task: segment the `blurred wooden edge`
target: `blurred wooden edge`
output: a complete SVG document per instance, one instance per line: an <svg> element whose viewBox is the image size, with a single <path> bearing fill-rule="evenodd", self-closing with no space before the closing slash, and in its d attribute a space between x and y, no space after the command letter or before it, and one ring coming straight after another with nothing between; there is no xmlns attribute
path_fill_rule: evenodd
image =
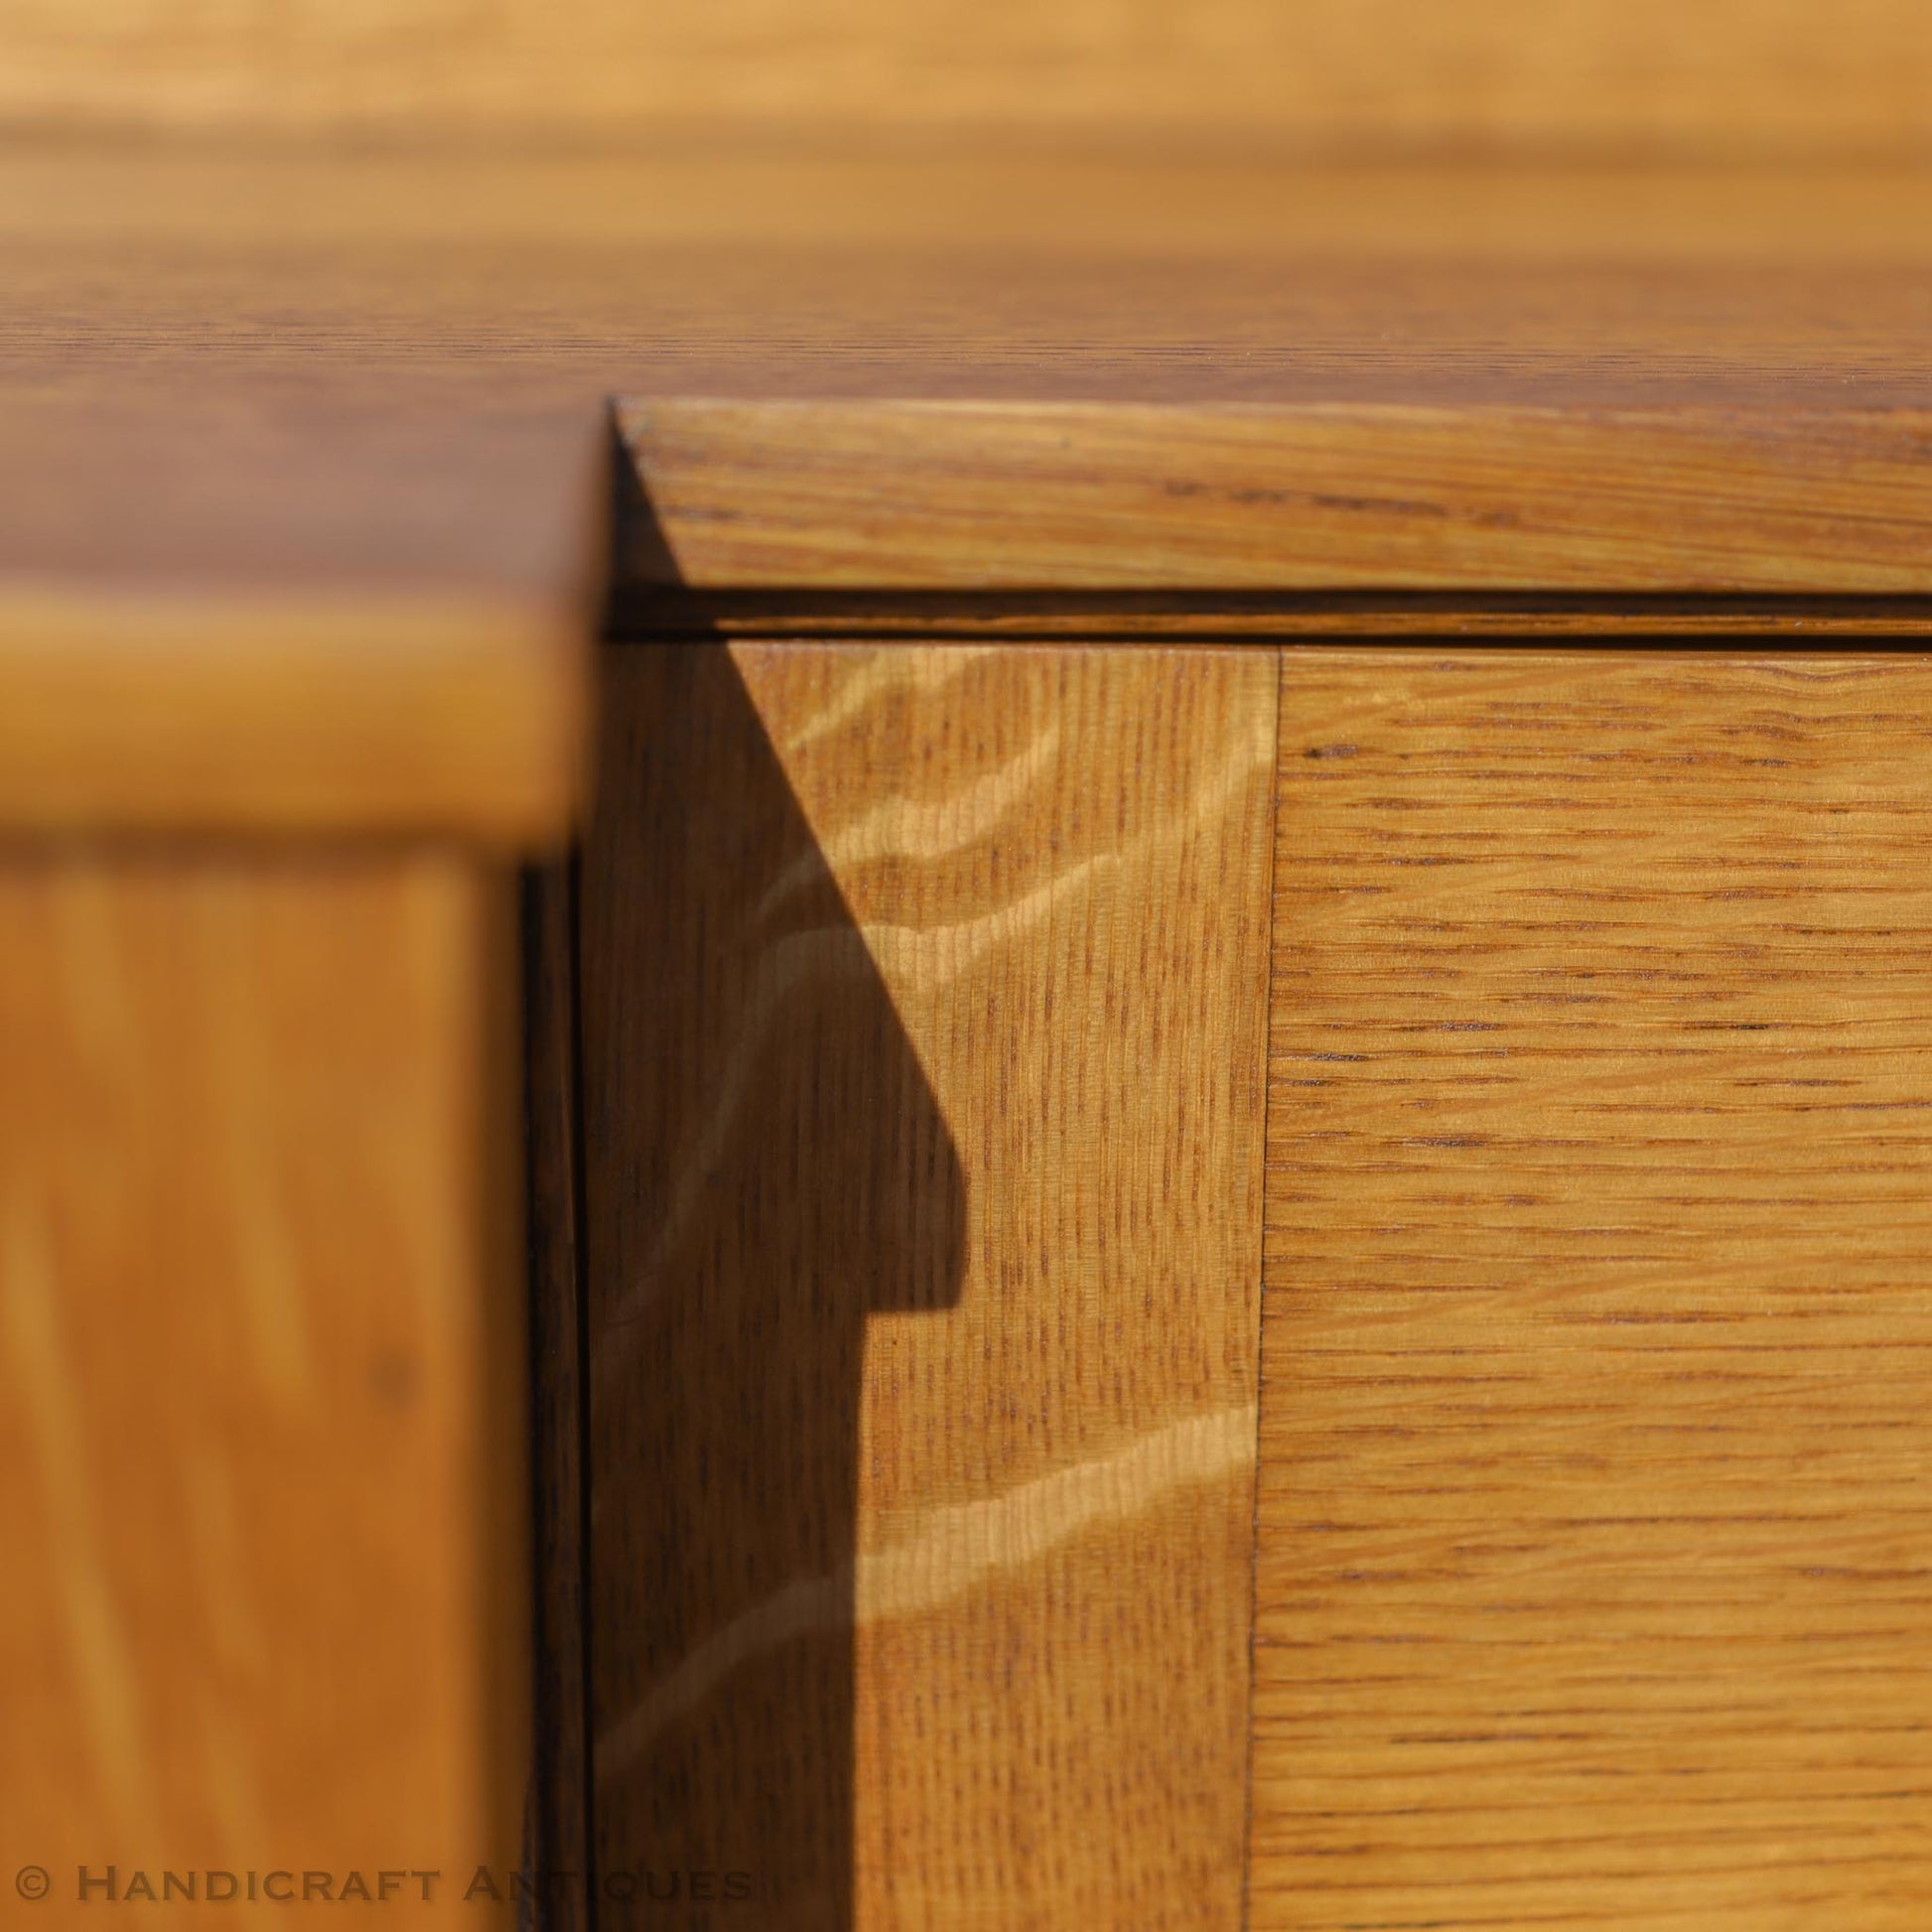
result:
<svg viewBox="0 0 1932 1932"><path fill-rule="evenodd" d="M620 402L617 419L639 483L629 526L616 533L619 594L675 584L694 591L866 589L884 591L1443 591L1900 596L1932 593L1932 410L1525 407L1479 401L1435 404L1173 405L859 400L796 402L682 399Z"/></svg>
<svg viewBox="0 0 1932 1932"><path fill-rule="evenodd" d="M534 140L633 138L692 124L743 141L774 127L960 135L995 143L1045 131L1067 138L1246 141L1320 147L1816 152L1926 147L1932 32L1914 0L1707 0L1691 8L1665 0L1468 0L1456 7L1412 0L1202 0L1162 6L1103 0L1069 11L1010 0L893 7L876 0L833 0L805 9L776 0L578 0L566 24L536 0L278 0L274 6L152 0L31 0L7 9L0 119L7 127L488 136Z"/></svg>
<svg viewBox="0 0 1932 1932"><path fill-rule="evenodd" d="M582 804L593 619L589 599L539 603L444 594L209 594L177 589L96 593L72 588L0 585L0 828L10 832L228 832L452 835L491 849L555 847L567 837Z"/></svg>

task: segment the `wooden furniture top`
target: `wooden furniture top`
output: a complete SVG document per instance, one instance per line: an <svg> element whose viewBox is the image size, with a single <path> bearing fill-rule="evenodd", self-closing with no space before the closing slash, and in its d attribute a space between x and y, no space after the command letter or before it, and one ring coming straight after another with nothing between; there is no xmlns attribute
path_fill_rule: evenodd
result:
<svg viewBox="0 0 1932 1932"><path fill-rule="evenodd" d="M848 140L858 130L992 141L1071 132L1129 143L1154 138L1351 151L1529 148L1583 155L1894 152L1932 138L1932 16L1915 0L1085 0L1073 10L1017 0L301 0L186 7L178 0L12 0L0 72L0 125L19 127L483 132L632 141L698 125L733 141L778 129Z"/></svg>
<svg viewBox="0 0 1932 1932"><path fill-rule="evenodd" d="M1931 176L1887 166L1787 169L1354 165L685 150L604 158L56 140L0 148L0 234L10 298L0 371L0 825L450 831L526 843L561 831L576 803L585 647L607 580L609 397L638 470L619 492L618 588L727 595L896 593L1298 598L1870 600L1932 597ZM1923 624L1915 606L1864 604L1845 621Z"/></svg>

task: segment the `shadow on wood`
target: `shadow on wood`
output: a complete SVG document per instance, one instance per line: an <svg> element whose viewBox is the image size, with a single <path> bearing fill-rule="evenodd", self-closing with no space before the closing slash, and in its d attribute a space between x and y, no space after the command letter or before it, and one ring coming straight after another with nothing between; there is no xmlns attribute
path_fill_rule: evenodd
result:
<svg viewBox="0 0 1932 1932"><path fill-rule="evenodd" d="M869 1313L945 1307L956 1299L964 1261L965 1185L949 1133L860 933L825 864L728 650L706 640L607 650L597 807L585 854L580 911L590 1349L591 1651L595 1842L601 1923L843 1927L853 1920L854 1591L860 1379Z"/></svg>

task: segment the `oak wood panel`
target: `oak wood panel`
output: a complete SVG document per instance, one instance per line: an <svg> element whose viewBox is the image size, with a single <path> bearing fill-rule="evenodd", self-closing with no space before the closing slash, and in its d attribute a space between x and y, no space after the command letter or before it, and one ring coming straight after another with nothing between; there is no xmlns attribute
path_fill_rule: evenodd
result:
<svg viewBox="0 0 1932 1932"><path fill-rule="evenodd" d="M0 1785L7 1864L50 1871L49 1924L76 1923L80 1866L134 1903L176 1874L235 1873L238 1918L261 1923L267 1899L320 1870L335 1893L391 1872L441 1872L432 1885L402 1875L383 1910L405 1923L491 1923L462 1897L485 1862L503 1884L517 1858L527 1690L518 1254L505 884L450 857L107 857L75 848L0 867L0 1526L10 1580L0 1598L0 1676L7 1689ZM201 1899L148 1910L183 1920L211 1909Z"/></svg>
<svg viewBox="0 0 1932 1932"><path fill-rule="evenodd" d="M585 858L583 935L592 1403L593 1680L600 1886L653 1884L695 1923L730 1923L734 1884L767 1925L1237 1925L1242 1862L1259 1254L1260 1077L1276 667L1272 652L871 646L822 643L616 647L608 662L601 800Z"/></svg>
<svg viewBox="0 0 1932 1932"><path fill-rule="evenodd" d="M578 0L563 18L532 0L325 0L188 8L175 0L16 0L7 14L0 114L12 126L460 132L623 140L694 122L739 141L776 128L1128 140L1156 136L1355 149L1424 146L1691 151L1923 148L1932 124L1932 32L1911 0L1711 0L1688 10L1655 0L1583 0L1556 10L1527 0L1105 0L1073 10L995 0L890 7L877 0L666 0L645 9L611 0Z"/></svg>
<svg viewBox="0 0 1932 1932"><path fill-rule="evenodd" d="M1284 658L1271 1035L1256 1666L1252 1922L1259 1928L1448 1924L1692 1930L1918 1926L1932 1893L1924 1831L1932 1647L1927 1183L1932 785L1921 742L1932 672L1921 656L1304 650Z"/></svg>
<svg viewBox="0 0 1932 1932"><path fill-rule="evenodd" d="M1932 409L1747 412L1712 405L1565 410L1469 399L1450 405L1317 403L1300 407L858 400L786 404L665 400L622 407L619 422L648 491L653 552L629 574L698 589L874 588L900 590L1584 590L1602 593L1932 592L1932 486L1926 462Z"/></svg>

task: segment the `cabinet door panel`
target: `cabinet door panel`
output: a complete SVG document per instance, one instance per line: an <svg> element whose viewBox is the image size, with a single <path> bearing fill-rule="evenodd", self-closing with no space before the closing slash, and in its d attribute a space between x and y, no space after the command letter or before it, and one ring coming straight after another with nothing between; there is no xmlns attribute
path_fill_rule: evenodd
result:
<svg viewBox="0 0 1932 1932"><path fill-rule="evenodd" d="M1932 1882L1932 663L1902 656L1303 649L1286 654L1279 768L1259 1518L1252 1919L1258 1927L1448 1924L1695 1931L1923 1924Z"/></svg>

